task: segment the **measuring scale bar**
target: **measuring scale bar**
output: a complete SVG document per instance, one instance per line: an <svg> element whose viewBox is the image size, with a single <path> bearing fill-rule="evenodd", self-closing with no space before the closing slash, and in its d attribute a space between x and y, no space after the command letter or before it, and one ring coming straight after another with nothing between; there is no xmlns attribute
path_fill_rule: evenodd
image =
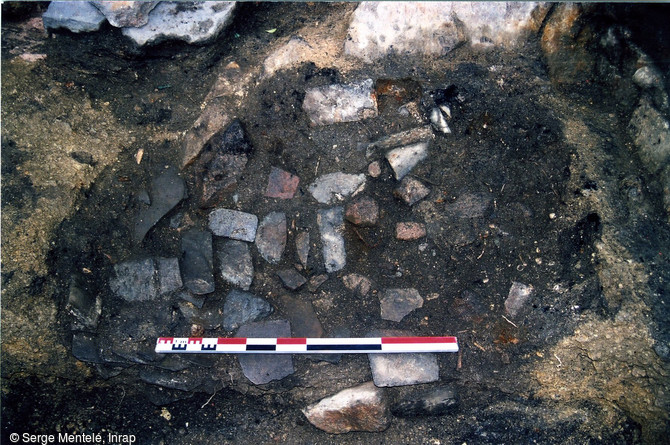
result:
<svg viewBox="0 0 670 445"><path fill-rule="evenodd" d="M316 353L320 354L337 353L409 353L432 352L459 352L457 337L395 337L345 338L192 338L159 337L157 341L155 352L160 353L240 353L303 354Z"/></svg>

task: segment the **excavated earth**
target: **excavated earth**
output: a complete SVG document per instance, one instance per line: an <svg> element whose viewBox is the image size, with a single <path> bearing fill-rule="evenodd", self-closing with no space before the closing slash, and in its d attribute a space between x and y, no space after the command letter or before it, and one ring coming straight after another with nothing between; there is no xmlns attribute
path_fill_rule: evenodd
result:
<svg viewBox="0 0 670 445"><path fill-rule="evenodd" d="M595 81L557 88L551 81L536 40L514 50L458 48L443 57L389 57L369 65L339 55L354 4L240 4L234 22L217 41L201 47L171 44L131 52L117 29L86 35L60 33L51 39L30 16L2 21L2 443L9 443L10 433L105 432L134 435L145 444L238 443L654 443L667 436L670 400L668 308L670 233L659 189L647 183L626 127L637 98L632 92L610 92ZM252 248L255 275L250 290L275 306L270 319L290 319L293 308L283 296L311 302L326 335L344 331L362 337L374 329L401 329L417 335L456 335L461 354L439 354L440 381L428 384L384 389L394 403L415 391L446 385L457 394L457 404L442 416L393 417L385 432L331 435L312 426L301 412L308 404L372 378L367 356L346 355L335 363L294 356L295 373L280 380L256 386L245 377L235 356L208 356L188 364L187 371L201 378L193 388L171 389L147 382L146 373L156 364L130 360L120 366L76 360L72 354L72 314L66 308L73 275L85 281L86 291L101 296L101 319L95 333L100 348L123 348L124 336L143 336L137 347L152 348L156 336L190 336L192 327L180 310L178 295L136 304L123 301L108 287L116 263L139 257L179 257L182 230L206 227L209 210L198 206L199 163L179 170L189 195L155 225L140 244L132 240L139 196L166 167L181 169L183 136L212 102L242 123L253 150L234 190L218 204L262 217L275 210L287 214L288 245L279 264L269 264ZM294 236L310 232L310 259L301 272L307 279L325 273L317 221L318 204L307 189L320 175L336 172L367 174L365 193L380 204L379 222L370 228L345 224L346 266L315 289L287 290L275 273L298 264ZM382 151L371 145L385 136L429 124L423 105L455 90L449 135L434 131L428 155L410 174L431 189L428 196L411 207L393 194L398 185ZM380 115L354 122L312 127L301 105L308 88L367 79L375 81ZM324 44L307 60L267 76L258 75L268 55L293 35L323 36ZM378 295L387 288L416 288L425 301L398 323L381 319ZM264 196L271 167L279 167L301 178L295 197L284 200ZM504 308L512 283L528 284L535 290L513 317ZM411 242L396 239L397 222L426 223L428 236ZM373 287L364 298L346 288L341 277L353 273L368 277ZM205 307L217 312L231 287L216 273L216 291L207 297ZM204 326L204 336L229 336L219 325ZM398 112L399 105L416 102L419 116ZM381 175L368 176L368 165L380 160ZM43 60L26 61L22 53L47 54Z"/></svg>

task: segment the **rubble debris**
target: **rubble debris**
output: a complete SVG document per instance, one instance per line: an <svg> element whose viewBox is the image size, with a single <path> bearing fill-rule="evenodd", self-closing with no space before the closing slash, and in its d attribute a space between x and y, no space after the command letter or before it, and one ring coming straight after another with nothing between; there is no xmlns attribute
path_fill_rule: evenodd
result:
<svg viewBox="0 0 670 445"><path fill-rule="evenodd" d="M390 413L387 399L382 389L378 388L371 382L366 383L341 391L314 404L308 406L302 411L310 423L322 430L332 434L339 434L354 431L360 431L377 432L385 430L390 424Z"/></svg>
<svg viewBox="0 0 670 445"><path fill-rule="evenodd" d="M308 89L305 94L303 105L303 110L307 113L312 126L344 122L352 122L377 116L377 105L373 90L373 82L371 78L356 83L345 85L329 85Z"/></svg>
<svg viewBox="0 0 670 445"><path fill-rule="evenodd" d="M276 167L272 167L268 180L265 195L267 197L285 199L292 199L294 196L300 181L299 177L281 169Z"/></svg>
<svg viewBox="0 0 670 445"><path fill-rule="evenodd" d="M239 287L244 290L249 290L254 277L254 269L251 255L249 247L246 242L234 240L226 240L220 246L218 252L219 266L222 278L233 285Z"/></svg>
<svg viewBox="0 0 670 445"><path fill-rule="evenodd" d="M379 207L375 200L370 197L365 196L356 199L355 201L347 205L345 216L346 219L353 224L360 226L372 226L376 224L379 216Z"/></svg>
<svg viewBox="0 0 670 445"><path fill-rule="evenodd" d="M71 278L67 308L75 318L72 325L73 330L85 329L96 330L102 310L102 301L99 293L92 293L87 290L83 277L77 274L73 274Z"/></svg>
<svg viewBox="0 0 670 445"><path fill-rule="evenodd" d="M72 32L76 33L97 31L106 20L105 16L95 7L88 2L72 1L55 1L50 3L47 10L42 16L44 28L48 31L64 28Z"/></svg>
<svg viewBox="0 0 670 445"><path fill-rule="evenodd" d="M310 235L308 231L304 231L297 234L295 239L296 249L297 255L299 260L303 267L308 268L308 263L310 247Z"/></svg>
<svg viewBox="0 0 670 445"><path fill-rule="evenodd" d="M415 144L405 146L394 149L390 151L386 154L386 158L394 172L395 178L399 181L410 172L415 167L417 163L426 158L428 154L428 142L420 142Z"/></svg>
<svg viewBox="0 0 670 445"><path fill-rule="evenodd" d="M277 263L280 261L286 246L287 238L287 225L285 212L272 212L265 217L258 227L255 243L261 256L269 263Z"/></svg>
<svg viewBox="0 0 670 445"><path fill-rule="evenodd" d="M280 278L286 287L292 290L297 290L307 282L306 278L293 268L278 270L277 274Z"/></svg>
<svg viewBox="0 0 670 445"><path fill-rule="evenodd" d="M343 235L341 234L344 229L343 215L344 211L343 207L336 207L328 209L323 209L318 211L317 220L321 236L323 248L323 255L326 271L330 273L340 270L346 265L346 254Z"/></svg>
<svg viewBox="0 0 670 445"><path fill-rule="evenodd" d="M356 295L360 297L364 297L368 294L371 289L372 284L370 280L366 277L358 274L352 273L342 277L343 284L351 291Z"/></svg>
<svg viewBox="0 0 670 445"><path fill-rule="evenodd" d="M252 242L255 240L258 223L258 219L255 215L225 208L218 208L209 213L209 227L214 235L243 241Z"/></svg>
<svg viewBox="0 0 670 445"><path fill-rule="evenodd" d="M165 215L177 205L186 195L186 189L184 181L177 173L176 169L169 168L156 177L152 182L151 187L151 206L140 209L136 221L133 234L133 239L136 243L140 243L144 238L149 230Z"/></svg>
<svg viewBox="0 0 670 445"><path fill-rule="evenodd" d="M279 380L295 372L293 364L293 360L290 354L273 355L263 354L239 354L237 358L244 374L251 382L257 385L265 384L275 380ZM272 321L255 322L242 325L236 333L236 337L259 338L291 337L291 328L289 322L285 320L276 320Z"/></svg>
<svg viewBox="0 0 670 445"><path fill-rule="evenodd" d="M215 290L215 284L213 274L213 258L212 235L209 231L192 229L183 233L181 241L181 270L184 285L192 292L198 295L202 295L210 293Z"/></svg>
<svg viewBox="0 0 670 445"><path fill-rule="evenodd" d="M423 306L423 299L415 288L408 288L406 289L386 289L380 298L381 308L381 319L399 322L407 315L414 310Z"/></svg>
<svg viewBox="0 0 670 445"><path fill-rule="evenodd" d="M399 240L410 241L419 239L426 236L426 229L424 223L410 222L401 222L396 224L396 238Z"/></svg>
<svg viewBox="0 0 670 445"><path fill-rule="evenodd" d="M390 409L392 414L398 417L438 416L454 411L458 404L454 390L448 386L441 386L430 390L411 393L402 400L397 401L396 403L392 404Z"/></svg>
<svg viewBox="0 0 670 445"><path fill-rule="evenodd" d="M328 204L333 203L336 199L341 200L360 189L365 183L366 179L364 174L357 175L338 172L323 175L316 179L307 189L317 201L323 204Z"/></svg>
<svg viewBox="0 0 670 445"><path fill-rule="evenodd" d="M401 199L411 206L427 196L430 192L430 189L418 180L409 176L405 176L402 180L399 186L394 191L394 195Z"/></svg>
<svg viewBox="0 0 670 445"><path fill-rule="evenodd" d="M181 391L192 391L202 384L200 377L194 374L196 372L188 369L179 372L175 372L154 367L143 367L139 374L140 379L145 382L165 388L173 389Z"/></svg>
<svg viewBox="0 0 670 445"><path fill-rule="evenodd" d="M272 306L264 299L256 296L250 293L232 289L227 296L223 310L224 315L222 325L225 330L229 331L233 331L245 323L258 321L263 319L270 315L273 311Z"/></svg>
<svg viewBox="0 0 670 445"><path fill-rule="evenodd" d="M505 302L505 306L506 312L514 318L534 291L533 285L528 285L518 282L513 282L508 294L508 296Z"/></svg>
<svg viewBox="0 0 670 445"><path fill-rule="evenodd" d="M156 298L158 291L156 280L156 270L153 258L146 258L148 259L133 260L120 263L114 265L114 269L115 277L110 280L110 287L115 294L127 301L141 301L152 300Z"/></svg>
<svg viewBox="0 0 670 445"><path fill-rule="evenodd" d="M405 78L401 79L377 79L375 83L375 93L377 100L379 112L382 114L387 112L388 110L395 111L403 105L410 103L417 103L421 97L422 91L422 87L419 82L410 78Z"/></svg>
<svg viewBox="0 0 670 445"><path fill-rule="evenodd" d="M196 326L198 331L210 330L219 328L221 325L221 310L218 305L209 305L198 308L192 303L184 301L179 301L177 305L184 318L191 324Z"/></svg>

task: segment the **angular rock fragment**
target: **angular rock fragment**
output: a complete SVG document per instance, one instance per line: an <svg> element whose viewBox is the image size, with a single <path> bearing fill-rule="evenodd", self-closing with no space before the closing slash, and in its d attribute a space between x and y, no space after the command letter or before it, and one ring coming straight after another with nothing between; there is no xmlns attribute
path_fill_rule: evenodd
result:
<svg viewBox="0 0 670 445"><path fill-rule="evenodd" d="M380 176L381 174L381 166L378 160L373 162L368 165L368 173L371 177L376 178Z"/></svg>
<svg viewBox="0 0 670 445"><path fill-rule="evenodd" d="M156 262L158 273L159 294L162 295L175 291L181 288L183 284L180 271L178 258L157 258Z"/></svg>
<svg viewBox="0 0 670 445"><path fill-rule="evenodd" d="M342 233L344 229L343 214L345 210L341 207L335 207L330 209L318 210L317 221L320 231L323 248L323 255L326 271L330 273L340 270L346 265L346 254L344 240Z"/></svg>
<svg viewBox="0 0 670 445"><path fill-rule="evenodd" d="M280 261L286 245L287 237L287 225L285 212L272 212L266 216L258 227L255 243L262 257L267 261L271 263L276 263Z"/></svg>
<svg viewBox="0 0 670 445"><path fill-rule="evenodd" d="M202 308L206 298L199 295L192 294L188 289L183 291L178 294L180 298L192 304L198 308Z"/></svg>
<svg viewBox="0 0 670 445"><path fill-rule="evenodd" d="M216 329L221 326L222 311L218 305L209 305L199 308L190 302L180 301L177 305L184 318L190 323L198 326L198 331ZM201 332L200 334L192 336L202 336Z"/></svg>
<svg viewBox="0 0 670 445"><path fill-rule="evenodd" d="M226 240L221 246L218 252L219 265L222 278L226 281L244 290L248 290L252 284L254 273L252 258L248 244L242 241L230 240Z"/></svg>
<svg viewBox="0 0 670 445"><path fill-rule="evenodd" d="M304 301L285 295L280 298L288 316L292 327L292 335L295 337L304 337L317 338L323 336L323 329L319 321L310 301Z"/></svg>
<svg viewBox="0 0 670 445"><path fill-rule="evenodd" d="M90 334L81 332L74 332L72 339L72 353L75 358L82 361L94 363L102 363L100 356L96 337Z"/></svg>
<svg viewBox="0 0 670 445"><path fill-rule="evenodd" d="M136 243L141 242L147 233L158 221L181 201L186 195L186 189L184 181L177 173L175 169L171 168L166 170L155 178L152 182L151 187L151 204L148 208L144 208L140 210L134 227L133 238Z"/></svg>
<svg viewBox="0 0 670 445"><path fill-rule="evenodd" d="M259 385L268 383L274 380L279 380L295 372L293 365L292 356L287 354L276 355L268 354L239 354L238 360L245 376L253 383ZM258 338L291 337L291 328L289 322L285 320L270 321L250 323L241 326L237 332L235 337Z"/></svg>
<svg viewBox="0 0 670 445"><path fill-rule="evenodd" d="M334 395L323 399L317 403L310 405L302 410L308 421L318 428L332 434L339 434L354 431L360 431L377 432L385 430L390 425L390 420L388 402L382 389L378 388L370 381L361 385L341 391Z"/></svg>
<svg viewBox="0 0 670 445"><path fill-rule="evenodd" d="M424 126L410 129L397 133L386 136L368 145L367 150L369 154L373 150L384 150L413 145L423 142L427 142L433 139L434 135L430 126Z"/></svg>
<svg viewBox="0 0 670 445"><path fill-rule="evenodd" d="M224 304L223 328L228 331L232 331L236 329L240 326L248 322L258 321L270 315L273 311L272 306L264 299L249 293L236 290L232 290L228 295Z"/></svg>
<svg viewBox="0 0 670 445"><path fill-rule="evenodd" d="M352 122L367 118L377 116L377 105L373 90L373 82L370 78L360 82L348 85L330 85L307 89L303 103L303 109L308 115L312 125L325 125L342 122Z"/></svg>
<svg viewBox="0 0 670 445"><path fill-rule="evenodd" d="M437 388L412 394L402 400L400 400L391 406L391 413L396 416L401 417L434 416L438 416L446 414L452 411L456 408L458 403L454 390L447 386L443 386Z"/></svg>
<svg viewBox="0 0 670 445"><path fill-rule="evenodd" d="M128 301L141 301L152 300L157 297L158 290L156 280L156 269L153 259L148 259L127 261L114 265L115 277L110 280L110 287L116 295Z"/></svg>
<svg viewBox="0 0 670 445"><path fill-rule="evenodd" d="M353 224L360 226L372 226L376 224L379 216L379 208L375 200L366 196L357 199L353 202L347 205L345 216L346 219Z"/></svg>
<svg viewBox="0 0 670 445"><path fill-rule="evenodd" d="M61 28L65 28L74 33L97 31L106 20L105 16L96 8L88 2L72 1L54 1L49 4L47 11L42 16L44 27L47 31Z"/></svg>
<svg viewBox="0 0 670 445"><path fill-rule="evenodd" d="M295 240L296 246L296 250L298 258L303 267L307 267L309 255L310 245L310 235L308 231L298 233Z"/></svg>
<svg viewBox="0 0 670 445"><path fill-rule="evenodd" d="M309 186L308 190L317 201L324 204L329 204L337 200L342 200L361 188L365 183L366 179L364 174L355 175L339 172L322 175L318 178Z"/></svg>
<svg viewBox="0 0 670 445"><path fill-rule="evenodd" d="M402 180L398 188L394 189L394 195L406 202L410 206L424 198L430 193L430 189L418 180L412 177L406 176Z"/></svg>
<svg viewBox="0 0 670 445"><path fill-rule="evenodd" d="M99 10L106 18L113 27L139 27L145 25L148 21L148 13L160 2L156 1L125 1L121 2L115 1L105 1L96 0L88 2Z"/></svg>
<svg viewBox="0 0 670 445"><path fill-rule="evenodd" d="M213 273L213 258L212 235L209 231L204 231L193 229L186 232L182 235L181 246L181 267L183 282L188 289L195 294L200 295L207 294L213 292L215 288Z"/></svg>
<svg viewBox="0 0 670 445"><path fill-rule="evenodd" d="M533 286L517 282L514 281L509 291L507 299L505 301L505 309L510 316L515 317L532 294L534 290Z"/></svg>
<svg viewBox="0 0 670 445"><path fill-rule="evenodd" d="M297 176L276 167L272 167L268 179L268 183L266 189L265 196L274 198L287 199L292 199L296 191L299 184L300 178Z"/></svg>
<svg viewBox="0 0 670 445"><path fill-rule="evenodd" d="M415 167L417 163L426 158L428 154L428 142L420 142L418 143L397 148L390 151L386 154L386 158L394 172L395 178L399 181L410 172Z"/></svg>
<svg viewBox="0 0 670 445"><path fill-rule="evenodd" d="M328 276L324 274L322 275L316 275L312 277L309 281L308 286L308 290L313 293L315 293L322 284L326 281L327 281L328 277Z"/></svg>
<svg viewBox="0 0 670 445"><path fill-rule="evenodd" d="M381 308L381 315L382 319L399 322L407 315L414 310L423 306L423 299L415 288L409 288L407 289L388 289L383 292L383 297L380 298Z"/></svg>
<svg viewBox="0 0 670 445"><path fill-rule="evenodd" d="M182 169L191 164L200 154L203 149L207 146L207 142L221 129L230 121L229 117L221 111L221 107L209 105L201 114L195 122L192 128L184 135L183 150L184 154L181 165Z"/></svg>
<svg viewBox="0 0 670 445"><path fill-rule="evenodd" d="M426 229L424 223L408 222L402 222L396 224L396 238L400 240L410 241L419 239L426 236Z"/></svg>
<svg viewBox="0 0 670 445"><path fill-rule="evenodd" d="M255 240L258 223L258 219L255 215L234 210L220 208L212 211L209 215L209 227L213 234L217 236L221 236L243 241L252 242Z"/></svg>
<svg viewBox="0 0 670 445"><path fill-rule="evenodd" d="M368 354L368 357L375 385L382 387L401 386L432 382L439 380L439 367L436 354L428 353L409 353L407 354ZM367 336L374 337L395 337L412 336L410 332L399 330L380 330L370 332Z"/></svg>
<svg viewBox="0 0 670 445"><path fill-rule="evenodd" d="M85 280L81 276L74 274L71 278L67 308L75 317L76 321L72 327L74 329L81 328L94 330L97 327L102 310L102 301L99 293L89 292L86 288Z"/></svg>
<svg viewBox="0 0 670 445"><path fill-rule="evenodd" d="M365 297L369 292L371 288L372 283L367 277L357 274L349 274L342 277L343 284L356 295L361 297Z"/></svg>
<svg viewBox="0 0 670 445"><path fill-rule="evenodd" d="M278 271L277 274L280 278L286 287L292 290L297 290L302 286L308 281L299 272L291 268Z"/></svg>

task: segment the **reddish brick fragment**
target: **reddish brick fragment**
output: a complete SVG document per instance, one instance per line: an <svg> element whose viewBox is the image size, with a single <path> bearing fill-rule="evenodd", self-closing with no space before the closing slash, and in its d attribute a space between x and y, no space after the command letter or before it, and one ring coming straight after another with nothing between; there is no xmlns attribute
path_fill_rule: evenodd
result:
<svg viewBox="0 0 670 445"><path fill-rule="evenodd" d="M287 199L292 199L297 189L299 182L299 177L276 167L272 167L268 180L265 196L274 198Z"/></svg>
<svg viewBox="0 0 670 445"><path fill-rule="evenodd" d="M409 241L419 239L426 236L426 229L424 223L408 222L404 222L396 224L396 238L400 240L404 240Z"/></svg>

